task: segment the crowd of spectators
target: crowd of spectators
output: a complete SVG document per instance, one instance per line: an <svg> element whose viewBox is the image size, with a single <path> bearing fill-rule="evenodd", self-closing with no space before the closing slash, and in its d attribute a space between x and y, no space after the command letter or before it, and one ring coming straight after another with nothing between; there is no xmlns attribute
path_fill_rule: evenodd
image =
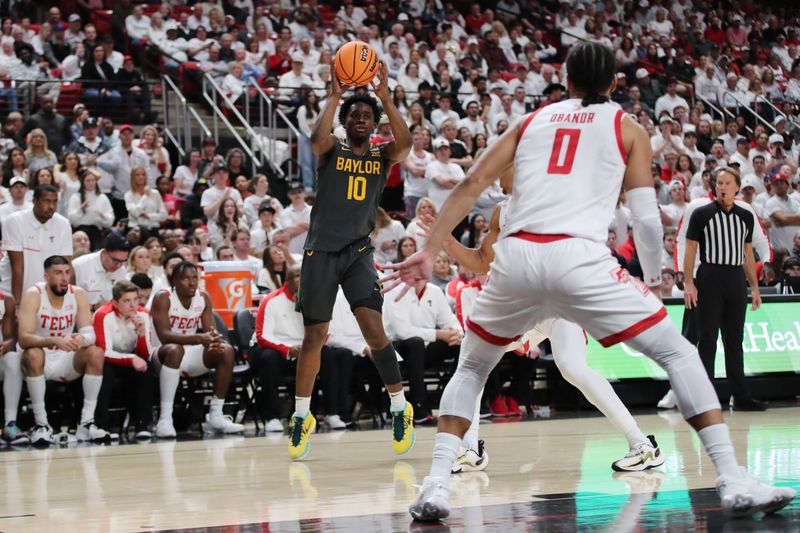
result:
<svg viewBox="0 0 800 533"><path fill-rule="evenodd" d="M254 340L254 365L271 387L261 407L273 430L283 429L274 396L300 341L296 319L280 299L293 300L294 272L300 261L313 201L316 160L308 141L331 81L331 60L339 46L356 38L369 43L388 66L393 99L412 131L413 147L407 159L393 168L372 238L378 266L405 258L424 243L423 219L436 213L473 164L503 132L526 114L568 97L563 59L572 44L584 38L611 47L617 60L616 83L610 97L650 132L654 158L652 168L664 226L664 281L670 288L676 279L675 230L689 201L708 195L712 170L729 165L742 173L741 198L752 206L774 245L773 267L760 270L761 281L791 293L800 290L800 174L797 169L800 149L800 19L797 9L777 9L747 0L738 2L640 0L595 2L502 0L492 3L428 0L341 2L245 0L152 3L77 1L74 9L12 1L0 28L0 96L7 111L0 138L0 223L17 211L30 210L36 187L52 185L59 191L57 211L73 228L73 258L98 250L109 232L125 238L131 247L126 274L147 291L165 288L173 252L188 261L245 260L253 275L253 290L267 295ZM301 135L296 148L301 171L283 199L269 196L270 177L239 149L219 150L215 138L206 138L178 162L151 111L151 85L158 75L181 75L184 71L210 75L234 105L243 105L254 84L263 87L291 115ZM426 366L454 360L462 329L454 311L459 289L475 277L440 254L431 285L436 312L415 327L425 329L423 349L413 344L405 331L392 336L403 356L416 362L404 364L422 422L431 416L422 382ZM322 381L329 390L327 415L332 428L349 419L342 396L353 373L374 378L357 363L330 376L342 351L369 356L346 309L337 311L329 352L324 352ZM478 246L494 208L504 196L498 186L485 192L456 235L467 246ZM623 193L607 243L635 275L637 262ZM81 82L81 98L65 117L58 112L66 89L75 79ZM392 138L391 124L380 118L374 142ZM102 7L114 7L101 26L93 12ZM387 325L399 320L387 307Z"/></svg>

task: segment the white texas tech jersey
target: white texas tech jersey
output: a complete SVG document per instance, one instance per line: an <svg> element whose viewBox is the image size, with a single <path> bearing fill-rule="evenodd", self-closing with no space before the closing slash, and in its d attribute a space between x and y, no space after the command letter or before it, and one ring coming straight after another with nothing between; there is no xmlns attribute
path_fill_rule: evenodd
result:
<svg viewBox="0 0 800 533"><path fill-rule="evenodd" d="M34 285L40 293L40 302L36 318L36 328L35 335L42 337L64 337L73 333L75 329L77 313L77 301L75 295L75 286L69 285L66 293L63 298L62 304L60 309L56 309L50 301L45 282L39 282Z"/></svg>
<svg viewBox="0 0 800 533"><path fill-rule="evenodd" d="M515 158L515 172L513 189L503 237L522 231L537 234L561 234L589 239L598 242L605 242L619 194L627 162L621 135L621 122L624 112L618 105L612 103L594 104L583 108L580 99L571 99L539 109L524 119L521 126Z"/></svg>
<svg viewBox="0 0 800 533"><path fill-rule="evenodd" d="M170 328L172 333L178 335L195 335L201 324L201 318L204 311L206 303L202 292L198 289L190 303L189 308L185 308L179 299L175 290L163 290L169 297L170 304L169 311ZM163 345L158 337L155 327L153 327L152 345L156 347Z"/></svg>

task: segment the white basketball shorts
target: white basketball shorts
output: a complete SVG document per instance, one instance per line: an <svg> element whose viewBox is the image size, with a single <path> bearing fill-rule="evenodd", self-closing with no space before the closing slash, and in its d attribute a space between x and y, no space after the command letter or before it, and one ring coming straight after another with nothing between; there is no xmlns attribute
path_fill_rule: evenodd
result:
<svg viewBox="0 0 800 533"><path fill-rule="evenodd" d="M75 352L69 352L58 350L44 349L45 358L44 373L45 379L51 381L70 382L76 380L82 375L75 370L74 363Z"/></svg>
<svg viewBox="0 0 800 533"><path fill-rule="evenodd" d="M535 328L549 330L549 318L563 318L579 325L606 347L630 339L666 318L667 314L662 302L642 283L631 276L621 267L605 245L584 239L561 236L523 234L502 238L494 245L495 255L488 282L478 297L466 326L485 341L497 345L506 345L518 339L522 333Z"/></svg>
<svg viewBox="0 0 800 533"><path fill-rule="evenodd" d="M196 377L204 375L210 371L203 363L204 345L183 345L184 353L179 369L183 377ZM158 356L158 351L160 347L156 347L151 354L151 359L159 370L162 364Z"/></svg>

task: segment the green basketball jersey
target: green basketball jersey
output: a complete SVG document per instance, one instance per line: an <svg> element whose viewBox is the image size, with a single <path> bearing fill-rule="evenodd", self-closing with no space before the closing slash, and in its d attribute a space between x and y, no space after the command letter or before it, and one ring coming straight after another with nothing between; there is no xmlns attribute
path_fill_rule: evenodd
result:
<svg viewBox="0 0 800 533"><path fill-rule="evenodd" d="M310 226L305 246L305 250L316 250L330 252L339 251L349 244L367 237L373 231L378 207L391 165L384 157L380 146L370 146L369 150L362 156L357 155L344 143L337 141L333 149L327 154L324 165L317 169L317 194L311 211Z"/></svg>

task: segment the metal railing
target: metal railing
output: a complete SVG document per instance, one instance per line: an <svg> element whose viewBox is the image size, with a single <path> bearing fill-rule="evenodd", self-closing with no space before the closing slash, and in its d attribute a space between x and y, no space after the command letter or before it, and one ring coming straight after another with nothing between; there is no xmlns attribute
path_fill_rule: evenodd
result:
<svg viewBox="0 0 800 533"><path fill-rule="evenodd" d="M164 118L163 122L165 135L173 142L182 157L193 148L193 135L195 130L199 132L200 138L211 137L211 132L192 104L188 102L180 89L169 76L163 76L162 81L162 97Z"/></svg>
<svg viewBox="0 0 800 533"><path fill-rule="evenodd" d="M729 100L733 100L738 115L743 110L752 115L756 121L761 123L770 131L774 132L775 130L774 126L749 106L740 101L734 94L729 91L725 91L722 95L721 105L727 108L726 104ZM753 129L748 126L746 130L752 134Z"/></svg>
<svg viewBox="0 0 800 533"><path fill-rule="evenodd" d="M258 167L269 165L279 176L283 177L284 173L268 156L268 150L262 141L261 136L254 130L249 121L239 110L231 100L225 95L212 77L207 73L203 76L202 91L202 96L205 102L211 107L213 122L213 134L216 139L219 135L219 122L223 124L250 159L252 169L255 173ZM227 116L222 105L238 123L238 127L243 130L244 137Z"/></svg>
<svg viewBox="0 0 800 533"><path fill-rule="evenodd" d="M259 85L253 84L255 88L255 97L259 113L257 124L268 132L268 138L273 141L269 143L270 159L275 162L276 142L279 136L278 126L279 120L282 121L281 127L286 129L286 141L290 148L299 141L302 134L280 107ZM291 156L287 159L289 176L296 176L299 170L298 161ZM248 120L250 120L251 96L246 93L246 107L248 114ZM266 108L267 114L263 113Z"/></svg>
<svg viewBox="0 0 800 533"><path fill-rule="evenodd" d="M758 94L754 100L754 104L759 104L757 103L762 102L772 109L776 115L776 116L780 116L789 121L789 118L764 95ZM776 131L773 126L773 131Z"/></svg>

